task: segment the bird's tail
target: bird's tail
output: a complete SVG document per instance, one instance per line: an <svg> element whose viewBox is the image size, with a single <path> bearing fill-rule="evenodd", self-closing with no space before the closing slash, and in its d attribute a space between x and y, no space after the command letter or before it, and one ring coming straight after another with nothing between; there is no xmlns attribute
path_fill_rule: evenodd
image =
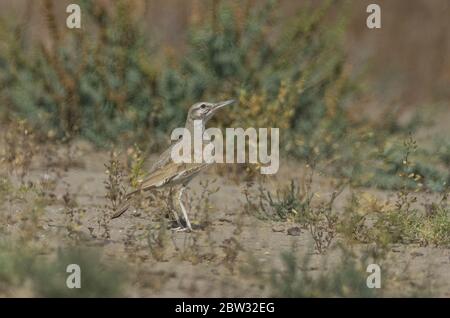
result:
<svg viewBox="0 0 450 318"><path fill-rule="evenodd" d="M111 219L114 219L119 217L129 209L130 205L129 198L126 198L119 206L115 211L115 212L111 217Z"/></svg>
<svg viewBox="0 0 450 318"><path fill-rule="evenodd" d="M128 193L123 200L120 205L116 208L115 212L111 217L111 219L114 219L119 217L128 210L131 204L131 202L130 202L133 196L138 193L142 191L140 190L135 190L135 191Z"/></svg>

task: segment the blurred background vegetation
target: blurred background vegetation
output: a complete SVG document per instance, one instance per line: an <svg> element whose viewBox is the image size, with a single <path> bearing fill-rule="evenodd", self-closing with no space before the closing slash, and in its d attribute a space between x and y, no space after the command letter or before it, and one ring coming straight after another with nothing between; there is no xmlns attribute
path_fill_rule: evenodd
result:
<svg viewBox="0 0 450 318"><path fill-rule="evenodd" d="M253 276L275 296L287 297L322 296L382 296L366 289L364 264L386 254L392 243L448 248L450 228L448 199L450 191L450 89L450 1L446 0L319 0L127 0L1 0L0 5L0 165L4 168L0 173L0 295L12 296L69 297L120 296L132 285L158 290L177 273L169 267L169 255L179 260L229 270L232 275L239 256L255 251L252 245L244 246L242 214L228 221L234 226L233 235L212 237L209 195L216 193L205 182L197 199L195 220L205 217L205 228L192 234L192 242L184 241L181 250L167 231L167 219L149 220L151 226L145 230L139 220L122 233L123 225L109 224L109 216L128 181L135 188L144 170L144 160L167 146L171 130L182 125L190 105L201 100L216 101L234 98L240 103L218 114L210 125L225 127L280 127L281 169L274 191L264 188L262 182L243 182L253 178L251 166L220 166L215 172L244 172L225 177L239 182L246 199L245 212L262 220L297 225L286 230L288 236L310 234L316 250L324 254L338 235L347 245L361 244L379 247L360 259L344 248L334 270L315 276L307 272L314 264L309 256L299 258L295 249L282 254L280 264L268 267L255 256L244 277ZM82 264L85 279L82 290L68 290L65 285L67 263ZM366 5L375 2L382 7L382 29L370 31L366 26ZM66 5L77 2L82 9L82 30L66 28ZM349 184L350 193L338 208L332 203ZM134 272L110 260L121 253ZM295 175L290 168L305 178L302 183L283 184ZM232 192L225 192L221 202L238 201ZM99 170L88 170L84 160L99 163ZM327 202L327 189L324 176L334 190ZM386 190L387 199L377 199L378 189ZM421 254L428 262L443 251L433 254ZM92 188L74 187L79 183L85 185L95 178ZM144 219L154 207L142 206ZM313 173L317 180L320 191L313 189ZM425 289L415 283L411 286L422 294ZM152 267L161 261L166 272ZM121 240L111 239L120 228ZM145 262L152 271L139 271ZM405 250L403 258L417 257ZM268 233L284 232L272 226ZM92 243L90 249L73 247ZM78 144L86 146L81 153L76 150ZM104 168L107 150L112 154ZM399 294L408 292L403 283ZM69 177L63 174L73 167ZM204 254L204 245L212 250ZM205 244L199 239L205 233ZM190 296L195 288L188 287ZM423 271L415 269L414 276Z"/></svg>
<svg viewBox="0 0 450 318"><path fill-rule="evenodd" d="M351 180L354 184L389 189L404 186L404 180L398 177L399 172L419 174L426 189L442 190L450 179L448 129L442 126L441 139L434 140L430 147L414 151L415 165L404 167L402 160L407 136L428 123L426 117L438 107L448 108L450 71L450 33L447 20L450 9L448 1L381 1L383 26L381 30L369 30L365 25L367 1L265 1L175 0L162 2L149 0L121 1L76 1L82 9L82 29L68 30L65 25L67 1L2 1L0 20L0 119L5 124L25 118L43 141L86 139L100 147L116 144L125 147L136 143L145 151L154 151L167 143L169 132L183 123L188 107L199 100L218 100L236 98L241 102L230 111L221 113L213 124L240 127L280 127L282 155L309 162L320 160L329 163L333 174Z"/></svg>

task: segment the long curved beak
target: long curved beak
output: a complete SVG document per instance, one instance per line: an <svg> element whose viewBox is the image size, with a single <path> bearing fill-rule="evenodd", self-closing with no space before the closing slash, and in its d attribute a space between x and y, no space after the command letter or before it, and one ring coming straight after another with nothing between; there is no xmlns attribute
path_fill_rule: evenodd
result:
<svg viewBox="0 0 450 318"><path fill-rule="evenodd" d="M223 107L231 104L235 102L235 100L229 100L221 102L215 104L213 109L213 113L214 112Z"/></svg>

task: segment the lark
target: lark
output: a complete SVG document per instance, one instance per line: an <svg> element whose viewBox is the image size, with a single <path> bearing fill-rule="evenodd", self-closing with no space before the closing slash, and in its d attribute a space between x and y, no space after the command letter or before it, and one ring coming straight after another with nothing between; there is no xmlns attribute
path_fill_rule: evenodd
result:
<svg viewBox="0 0 450 318"><path fill-rule="evenodd" d="M174 187L178 188L178 200L186 226L181 223L176 211L174 211L175 218L179 226L178 231L192 231L192 227L188 217L187 211L183 203L183 194L189 182L210 164L205 162L180 163L174 162L171 156L172 149L179 143L184 141L180 138L161 154L150 170L138 189L125 195L125 199L116 211L112 217L113 219L119 217L129 209L132 199L138 194L143 193L145 198L149 197L152 190L166 187L171 189L171 194ZM189 132L192 137L194 134L194 123L201 123L203 133L207 121L220 109L235 102L234 99L222 102L216 103L200 102L191 106L186 119L185 127Z"/></svg>

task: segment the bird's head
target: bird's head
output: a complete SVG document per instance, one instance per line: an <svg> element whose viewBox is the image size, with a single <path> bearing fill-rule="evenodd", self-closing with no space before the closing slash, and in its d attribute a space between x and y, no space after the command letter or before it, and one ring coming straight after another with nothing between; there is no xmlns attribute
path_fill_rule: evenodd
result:
<svg viewBox="0 0 450 318"><path fill-rule="evenodd" d="M211 118L215 113L218 110L223 107L231 104L234 103L234 100L230 100L222 102L216 103L200 102L193 105L191 107L188 114L188 118L193 121L196 120L201 120L205 122Z"/></svg>

